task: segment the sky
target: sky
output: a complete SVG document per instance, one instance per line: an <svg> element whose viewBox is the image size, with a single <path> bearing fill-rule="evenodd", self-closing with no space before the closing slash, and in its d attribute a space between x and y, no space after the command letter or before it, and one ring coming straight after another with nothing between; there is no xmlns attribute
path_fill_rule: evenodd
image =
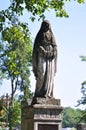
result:
<svg viewBox="0 0 86 130"><path fill-rule="evenodd" d="M74 1L67 3L65 6L65 8L69 15L69 18L56 18L54 12L52 11L45 13L46 17L46 19L50 21L51 26L53 33L55 37L58 48L58 55L57 72L55 77L54 88L54 97L58 99L61 99L61 104L63 107L67 107L68 106L76 108L77 102L81 97L82 95L80 90L81 88L81 83L86 80L86 62L82 62L80 58L81 54L82 55L86 56L86 3L84 4L79 4L76 2L72 2ZM29 28L31 33L31 37L34 39L36 35L39 30L41 25L41 21L38 22L37 19L34 23L30 22L29 17L29 13L27 12L25 12L23 17L21 17L21 21L28 22ZM0 86L0 95L8 93L10 93L10 82L9 82L5 80L4 81L2 86ZM34 93L35 87L35 79L33 73L31 73L31 78L30 76L31 84L31 89ZM0 4L0 10L4 8L9 4L8 0L6 0L6 3L1 0L0 1L2 1ZM83 109L83 106L80 107Z"/></svg>

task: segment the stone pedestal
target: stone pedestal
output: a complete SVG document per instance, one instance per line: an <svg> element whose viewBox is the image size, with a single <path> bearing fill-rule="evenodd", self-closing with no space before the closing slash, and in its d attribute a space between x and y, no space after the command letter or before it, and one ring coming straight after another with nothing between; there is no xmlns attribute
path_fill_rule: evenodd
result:
<svg viewBox="0 0 86 130"><path fill-rule="evenodd" d="M86 130L86 123L82 123L80 124L77 125L77 130Z"/></svg>
<svg viewBox="0 0 86 130"><path fill-rule="evenodd" d="M35 98L36 104L30 105L30 104L29 100L28 103L22 102L22 117L21 130L61 130L62 128L62 120L61 115L62 107L60 105L60 100L54 99L48 99L48 100L41 98L37 98L36 100Z"/></svg>

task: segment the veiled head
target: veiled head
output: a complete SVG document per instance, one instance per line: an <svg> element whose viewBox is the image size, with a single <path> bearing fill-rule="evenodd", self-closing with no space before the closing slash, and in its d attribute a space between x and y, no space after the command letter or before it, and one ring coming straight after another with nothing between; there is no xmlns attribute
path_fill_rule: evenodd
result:
<svg viewBox="0 0 86 130"><path fill-rule="evenodd" d="M42 23L41 28L42 31L46 32L47 30L51 30L51 28L50 24L48 20L44 20Z"/></svg>

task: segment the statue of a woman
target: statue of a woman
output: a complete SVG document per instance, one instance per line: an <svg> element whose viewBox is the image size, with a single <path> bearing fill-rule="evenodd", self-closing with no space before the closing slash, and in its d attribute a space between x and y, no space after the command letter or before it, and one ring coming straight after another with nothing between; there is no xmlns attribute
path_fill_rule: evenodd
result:
<svg viewBox="0 0 86 130"><path fill-rule="evenodd" d="M35 93L34 97L43 97L48 98L46 97L52 98L53 96L54 79L54 78L56 71L57 54L57 47L54 36L53 35L49 21L45 20L42 23L41 27L35 39L35 41L33 49L33 55L32 59L33 69L34 74L36 78L36 86Z"/></svg>

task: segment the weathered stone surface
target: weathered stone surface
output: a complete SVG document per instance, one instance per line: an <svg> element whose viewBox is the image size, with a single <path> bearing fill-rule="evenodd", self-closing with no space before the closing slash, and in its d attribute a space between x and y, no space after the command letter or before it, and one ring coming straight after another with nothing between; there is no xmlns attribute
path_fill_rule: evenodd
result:
<svg viewBox="0 0 86 130"><path fill-rule="evenodd" d="M50 24L48 20L44 20L41 25L40 29L36 36L34 43L33 49L32 64L33 70L32 68L36 81L36 87L34 95L34 97L47 97L45 98L51 97L49 98L53 97L54 80L54 77L56 73L57 69L57 45L55 40L54 35L51 28Z"/></svg>
<svg viewBox="0 0 86 130"><path fill-rule="evenodd" d="M86 123L82 123L80 124L77 125L77 130L86 130Z"/></svg>
<svg viewBox="0 0 86 130"><path fill-rule="evenodd" d="M45 105L43 104L47 105L51 104L52 105L61 105L60 100L61 99L49 98L35 98L37 97L33 98L33 100L29 100L29 98L27 101L28 105L41 104L42 104Z"/></svg>
<svg viewBox="0 0 86 130"><path fill-rule="evenodd" d="M61 112L62 108L55 106L55 107L50 105L46 106L41 106L37 105L35 106L34 107L34 119L45 120L53 120L51 121L56 120L61 121L62 120L61 117Z"/></svg>
<svg viewBox="0 0 86 130"><path fill-rule="evenodd" d="M63 108L59 105L57 104L60 104L60 100L56 99L51 100L47 99L49 100L45 100L43 97L43 101L41 97L41 99L38 98L36 99L38 104L35 104L31 105L31 101L29 99L28 102L22 102L22 121L21 130L41 130L39 129L44 130L49 130L50 127L50 130L51 130L51 128L55 130L61 130L61 122L62 124L61 112ZM54 104L56 105L53 105ZM59 129L56 129L57 128Z"/></svg>
<svg viewBox="0 0 86 130"><path fill-rule="evenodd" d="M46 99L46 104L59 105L61 105L60 100L61 99L49 98L51 99Z"/></svg>

